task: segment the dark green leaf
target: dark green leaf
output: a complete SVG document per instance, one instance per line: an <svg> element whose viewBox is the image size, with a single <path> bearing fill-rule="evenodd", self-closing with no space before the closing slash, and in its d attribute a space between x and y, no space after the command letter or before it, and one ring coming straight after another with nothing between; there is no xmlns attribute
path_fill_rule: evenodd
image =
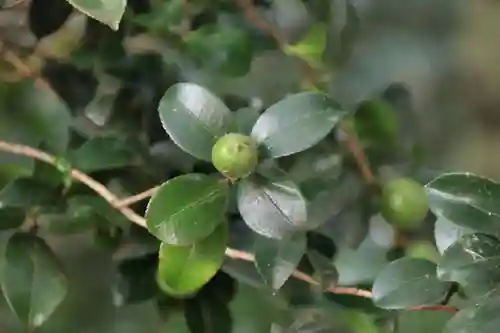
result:
<svg viewBox="0 0 500 333"><path fill-rule="evenodd" d="M45 149L52 153L60 154L66 150L69 140L69 129L71 118L68 108L55 94L48 90L35 87L33 80L24 80L19 83L4 85L0 85L0 139L17 143L35 146L43 143ZM29 176L33 173L34 162L31 158L2 152L0 156L0 183L4 179L11 180L17 177Z"/></svg>
<svg viewBox="0 0 500 333"><path fill-rule="evenodd" d="M251 136L262 146L266 157L276 158L293 154L302 151L311 147L317 143L327 135L340 121L347 112L335 101L331 99L325 94L313 92L302 92L285 98L270 107L260 116L252 130Z"/></svg>
<svg viewBox="0 0 500 333"><path fill-rule="evenodd" d="M500 310L500 297L494 296L479 304L475 304L460 311L446 324L444 333L494 333L498 332L498 328L500 325L500 316L498 315Z"/></svg>
<svg viewBox="0 0 500 333"><path fill-rule="evenodd" d="M146 216L149 231L160 240L166 243L176 245L188 245L196 242L212 233L219 224L223 222L228 203L229 187L226 181L201 174L187 174L172 179L162 184L152 197L147 207Z"/></svg>
<svg viewBox="0 0 500 333"><path fill-rule="evenodd" d="M415 306L434 305L442 301L449 289L451 284L447 282L439 281L436 275L436 265L429 261L421 259L409 258L402 258L390 263L379 275L375 281L372 289L374 302L379 307L387 309L401 309Z"/></svg>
<svg viewBox="0 0 500 333"><path fill-rule="evenodd" d="M23 223L25 219L25 212L23 209L15 208L4 208L0 210L0 230L5 230L12 229L20 227Z"/></svg>
<svg viewBox="0 0 500 333"><path fill-rule="evenodd" d="M218 301L216 299L205 297L196 297L196 298L188 300L185 305L184 312L186 323L191 333L232 333L232 321L231 314L228 308L228 305Z"/></svg>
<svg viewBox="0 0 500 333"><path fill-rule="evenodd" d="M500 207L498 204L500 197L500 184L486 178L477 176L469 173L448 173L442 175L430 182L426 185L429 201L429 205L432 212L439 217L442 217L460 226L466 227L476 231L493 235L500 236Z"/></svg>
<svg viewBox="0 0 500 333"><path fill-rule="evenodd" d="M74 7L90 17L99 21L107 25L114 30L118 30L120 22L125 12L127 0L66 0Z"/></svg>
<svg viewBox="0 0 500 333"><path fill-rule="evenodd" d="M0 207L11 207L28 208L46 203L47 203L54 194L53 190L31 179L23 178L11 182L4 187L0 192Z"/></svg>
<svg viewBox="0 0 500 333"><path fill-rule="evenodd" d="M297 233L288 238L280 240L276 240L264 237L258 237L254 245L255 257L255 264L258 270L268 285L275 290L279 290L292 274L295 270L306 250L306 238L304 233Z"/></svg>
<svg viewBox="0 0 500 333"><path fill-rule="evenodd" d="M115 137L96 137L86 142L77 149L69 154L69 159L74 166L76 168L86 172L92 172L119 168L129 166L138 165L141 161L141 157L128 142Z"/></svg>
<svg viewBox="0 0 500 333"><path fill-rule="evenodd" d="M242 76L248 72L252 63L253 47L249 34L245 31L237 27L204 25L186 36L185 43L187 51L200 66L206 70L211 70L227 76Z"/></svg>
<svg viewBox="0 0 500 333"><path fill-rule="evenodd" d="M231 114L225 103L211 92L200 86L190 83L179 83L170 87L165 93L160 102L158 110L163 127L175 143L182 149L188 153L202 160L211 161L211 155L212 147L219 137L223 136L230 129L231 123Z"/></svg>
<svg viewBox="0 0 500 333"><path fill-rule="evenodd" d="M307 256L309 260L315 271L315 273L319 278L322 288L325 289L335 286L337 283L339 278L339 274L333 262L333 259L328 258L317 251L313 250L307 250Z"/></svg>
<svg viewBox="0 0 500 333"><path fill-rule="evenodd" d="M253 107L245 107L237 110L234 114L233 122L233 126L237 132L246 135L250 135L252 129L259 117L260 113L258 109Z"/></svg>
<svg viewBox="0 0 500 333"><path fill-rule="evenodd" d="M227 223L221 223L211 235L192 245L188 246L178 246L162 243L159 252L159 262L156 279L161 289L167 293L176 296L187 296L193 294L209 281L217 272L222 265L224 259L227 240Z"/></svg>
<svg viewBox="0 0 500 333"><path fill-rule="evenodd" d="M463 236L455 243L446 249L439 264L437 273L439 278L446 281L455 281L463 284L465 278L472 274L484 274L489 276L493 280L498 280L500 277L500 241L488 235L480 234L468 234Z"/></svg>
<svg viewBox="0 0 500 333"><path fill-rule="evenodd" d="M243 219L250 228L259 234L268 237L280 239L285 237L294 231L307 228L307 218L306 203L299 190L296 185L289 181L270 181L266 183L258 183L247 179L240 182L238 186L238 208Z"/></svg>
<svg viewBox="0 0 500 333"><path fill-rule="evenodd" d="M319 149L312 148L296 155L296 159L294 163L288 171L291 180L300 185L303 182L314 179L320 179L324 181L337 179L342 169L342 162L343 160L341 154L337 151L323 151Z"/></svg>
<svg viewBox="0 0 500 333"><path fill-rule="evenodd" d="M61 271L56 257L42 239L32 235L20 233L16 233L9 239L6 247L1 279L2 291L11 309L24 324L31 329L41 326L52 314L65 297L67 292L67 284L65 276Z"/></svg>
<svg viewBox="0 0 500 333"><path fill-rule="evenodd" d="M136 258L121 261L118 267L119 274L118 289L126 304L130 304L144 301L153 298L158 291L158 287L155 278L156 269L158 260L156 253Z"/></svg>

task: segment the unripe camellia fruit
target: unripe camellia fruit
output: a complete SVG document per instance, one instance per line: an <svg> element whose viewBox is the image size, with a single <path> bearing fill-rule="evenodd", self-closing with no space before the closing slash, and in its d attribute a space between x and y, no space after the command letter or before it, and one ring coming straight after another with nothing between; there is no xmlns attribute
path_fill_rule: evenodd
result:
<svg viewBox="0 0 500 333"><path fill-rule="evenodd" d="M258 161L258 151L256 143L248 136L237 133L229 133L220 138L215 144L212 149L212 163L218 171L228 178L234 180L248 176L256 168Z"/></svg>
<svg viewBox="0 0 500 333"><path fill-rule="evenodd" d="M385 184L382 190L382 203L381 214L388 222L399 228L409 230L418 228L426 217L429 208L427 196L424 187L417 182L407 178L400 178L392 180Z"/></svg>

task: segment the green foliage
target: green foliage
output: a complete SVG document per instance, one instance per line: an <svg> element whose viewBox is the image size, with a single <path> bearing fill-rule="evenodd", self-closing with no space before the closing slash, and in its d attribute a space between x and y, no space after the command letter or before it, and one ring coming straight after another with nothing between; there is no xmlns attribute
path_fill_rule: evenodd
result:
<svg viewBox="0 0 500 333"><path fill-rule="evenodd" d="M288 0L261 1L217 0L34 0L24 9L33 46L18 45L6 36L0 73L0 284L5 304L0 304L3 329L5 307L19 319L14 325L5 319L8 332L83 332L109 330L123 332L388 333L403 332L488 333L498 331L500 264L500 186L497 181L467 172L441 173L429 172L427 139L413 115L412 91L404 90L384 66L370 67L381 55L364 54L372 36L381 33L376 25L385 20L387 4L355 5L352 1ZM398 73L413 75L395 59ZM9 16L12 4L0 3Z"/></svg>

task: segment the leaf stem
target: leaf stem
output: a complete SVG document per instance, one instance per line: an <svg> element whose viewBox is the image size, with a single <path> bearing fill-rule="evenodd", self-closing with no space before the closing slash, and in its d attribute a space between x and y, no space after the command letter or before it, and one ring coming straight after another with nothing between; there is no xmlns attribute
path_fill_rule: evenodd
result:
<svg viewBox="0 0 500 333"><path fill-rule="evenodd" d="M105 186L84 173L71 167L68 173L71 178L84 184L93 190L107 201L111 206L119 211L128 219L132 222L142 227L147 228L146 220L131 209L124 205L124 203L132 203L143 199L155 191L155 187L131 197L121 200ZM0 151L28 157L47 163L57 168L59 162L58 158L38 149L24 145L0 140ZM342 294L363 297L369 299L373 298L371 291L350 287L332 286L327 289L328 292L336 294ZM254 256L250 253L230 248L226 248L225 255L233 259L254 262L255 260ZM431 310L444 311L454 313L459 310L455 307L444 305L437 305L433 306L410 307L409 310ZM320 286L320 283L307 274L297 270L293 273L293 277L315 286Z"/></svg>

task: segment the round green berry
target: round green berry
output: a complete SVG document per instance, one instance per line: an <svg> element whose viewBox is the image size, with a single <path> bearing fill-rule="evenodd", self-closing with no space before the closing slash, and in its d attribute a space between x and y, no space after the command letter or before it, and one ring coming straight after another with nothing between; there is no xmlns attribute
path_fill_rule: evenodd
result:
<svg viewBox="0 0 500 333"><path fill-rule="evenodd" d="M406 178L400 178L389 181L382 189L381 212L386 221L401 229L405 229L409 230L418 228L426 217L429 208L427 196L424 187L416 181Z"/></svg>
<svg viewBox="0 0 500 333"><path fill-rule="evenodd" d="M217 170L226 177L233 180L245 177L252 173L258 162L258 151L256 143L248 136L237 133L229 133L220 138L215 144L212 149L212 163Z"/></svg>

